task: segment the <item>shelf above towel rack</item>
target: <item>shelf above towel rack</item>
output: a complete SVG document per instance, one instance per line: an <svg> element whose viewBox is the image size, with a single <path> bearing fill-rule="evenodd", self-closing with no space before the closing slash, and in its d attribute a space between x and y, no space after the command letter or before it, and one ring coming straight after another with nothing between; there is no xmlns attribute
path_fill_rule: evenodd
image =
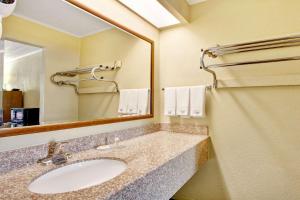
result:
<svg viewBox="0 0 300 200"><path fill-rule="evenodd" d="M268 63L277 62L291 61L300 60L300 56L286 57L270 59L257 60L238 62L227 63L215 64L205 65L204 60L206 56L213 58L230 54L241 53L264 50L282 48L289 47L300 46L300 35L296 35L294 36L284 37L265 40L261 40L257 41L242 43L227 45L212 47L202 51L202 55L200 61L200 68L212 74L214 80L213 87L216 88L218 87L217 77L216 73L212 70L210 68L228 67L233 66L238 66L256 64Z"/></svg>

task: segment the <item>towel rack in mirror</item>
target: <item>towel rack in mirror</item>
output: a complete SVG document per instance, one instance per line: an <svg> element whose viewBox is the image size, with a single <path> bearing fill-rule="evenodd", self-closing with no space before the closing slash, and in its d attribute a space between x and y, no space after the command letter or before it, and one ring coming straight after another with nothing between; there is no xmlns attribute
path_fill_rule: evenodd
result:
<svg viewBox="0 0 300 200"><path fill-rule="evenodd" d="M81 94L79 88L78 83L84 81L95 81L108 82L112 83L116 86L115 87L114 91L110 91L96 92L97 93L119 93L119 86L117 82L113 80L110 80L106 79L102 76L98 77L95 73L97 72L104 71L118 71L121 67L122 64L121 61L115 61L113 66L109 66L99 65L93 67L89 67L85 68L72 70L68 71L57 72L50 77L51 82L59 86L69 86L73 87L76 93L77 94ZM63 77L74 77L81 74L86 74L88 73L92 74L91 75L91 76L92 77L73 80L57 80L54 78L58 76Z"/></svg>

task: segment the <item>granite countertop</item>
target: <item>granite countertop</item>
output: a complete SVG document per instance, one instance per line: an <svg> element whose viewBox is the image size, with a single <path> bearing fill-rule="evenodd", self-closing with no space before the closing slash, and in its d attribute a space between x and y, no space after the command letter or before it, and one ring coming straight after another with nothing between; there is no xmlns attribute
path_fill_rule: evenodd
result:
<svg viewBox="0 0 300 200"><path fill-rule="evenodd" d="M140 179L146 178L146 175L163 166L170 161L181 155L185 152L195 147L201 143L208 140L208 135L201 135L181 133L172 133L165 131L160 131L154 133L132 139L126 141L120 142L121 148L116 148L110 151L103 151L92 149L74 154L66 165L83 160L103 158L113 158L125 161L128 165L126 170L120 175L100 185L93 186L89 188L83 189L77 191L58 194L49 194L43 195L30 192L27 188L31 181L50 170L57 168L55 165L43 166L37 164L7 173L0 176L0 199L6 200L23 199L21 200L32 199L37 199L41 200L46 199L54 199L58 200L69 199L76 200L74 199L82 200L95 199L99 200L104 199L108 199L129 185Z"/></svg>

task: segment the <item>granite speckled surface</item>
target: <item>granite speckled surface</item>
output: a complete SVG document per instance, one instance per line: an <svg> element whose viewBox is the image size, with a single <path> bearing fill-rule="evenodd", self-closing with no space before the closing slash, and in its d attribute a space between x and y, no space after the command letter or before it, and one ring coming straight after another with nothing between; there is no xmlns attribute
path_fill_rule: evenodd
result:
<svg viewBox="0 0 300 200"><path fill-rule="evenodd" d="M184 133L197 134L205 135L209 135L208 131L208 127L203 125L188 124L172 123L160 123L160 130L172 132Z"/></svg>
<svg viewBox="0 0 300 200"><path fill-rule="evenodd" d="M144 126L137 127L109 132L102 133L73 139L67 140L68 144L64 145L64 150L70 152L75 153L86 150L94 148L96 146L105 144L105 138L107 138L109 144L113 142L115 137L119 137L120 141L122 141L162 130L172 132L182 132L187 133L204 135L208 135L208 127L200 125L191 125L172 123L157 123ZM37 162L37 160L46 156L47 154L48 144L40 145L3 152L0 152L0 174L9 172L11 170L29 166Z"/></svg>
<svg viewBox="0 0 300 200"><path fill-rule="evenodd" d="M115 137L119 137L120 141L126 140L147 134L155 132L160 130L160 124L149 124L151 125L142 126L133 128L125 129L109 132L102 133L95 135L88 136L67 140L68 144L64 145L64 150L70 152L75 153L86 150L94 148L96 146L105 144L105 138L107 138L109 144L113 142ZM17 149L12 151L0 152L0 174L8 172L11 170L29 166L37 162L37 160L46 156L48 149L48 144L39 145L20 149Z"/></svg>
<svg viewBox="0 0 300 200"><path fill-rule="evenodd" d="M120 200L124 199L162 200L166 200L172 196L197 170L208 158L207 152L208 140L208 136L204 135L177 133L172 133L164 131L160 131L155 133L149 134L119 143L124 148L117 148L110 151L102 151L91 149L74 154L68 164L82 160L104 158L112 158L124 160L128 165L128 169L120 175L111 180L99 185L77 191L51 195L43 195L31 193L27 188L31 181L42 174L57 167L52 165L48 166L43 166L36 164L20 169L11 171L0 176L0 199L6 199L14 200L21 199L25 200L30 199L48 199L65 200L69 199L80 200L84 199L89 200L116 199Z"/></svg>

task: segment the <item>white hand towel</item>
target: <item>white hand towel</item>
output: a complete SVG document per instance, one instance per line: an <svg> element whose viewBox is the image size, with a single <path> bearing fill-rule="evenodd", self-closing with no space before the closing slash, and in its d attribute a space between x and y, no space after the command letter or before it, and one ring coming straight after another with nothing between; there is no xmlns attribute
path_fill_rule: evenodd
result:
<svg viewBox="0 0 300 200"><path fill-rule="evenodd" d="M138 112L138 90L136 89L131 89L129 90L128 91L128 100L127 113L132 114L137 114Z"/></svg>
<svg viewBox="0 0 300 200"><path fill-rule="evenodd" d="M180 116L188 116L189 114L189 105L190 91L189 87L179 87L177 88L176 89L176 114Z"/></svg>
<svg viewBox="0 0 300 200"><path fill-rule="evenodd" d="M177 89L169 87L171 88L165 88L164 95L164 114L168 116L175 116L176 114L176 90Z"/></svg>
<svg viewBox="0 0 300 200"><path fill-rule="evenodd" d="M138 89L138 114L140 115L144 115L148 114L149 100L149 89L147 88L143 89Z"/></svg>
<svg viewBox="0 0 300 200"><path fill-rule="evenodd" d="M190 88L190 115L193 117L204 117L205 115L205 96L206 86L195 86Z"/></svg>
<svg viewBox="0 0 300 200"><path fill-rule="evenodd" d="M123 114L127 114L127 109L129 97L129 90L123 89L121 89L120 92L120 97L119 102L118 113L119 113L123 115Z"/></svg>

